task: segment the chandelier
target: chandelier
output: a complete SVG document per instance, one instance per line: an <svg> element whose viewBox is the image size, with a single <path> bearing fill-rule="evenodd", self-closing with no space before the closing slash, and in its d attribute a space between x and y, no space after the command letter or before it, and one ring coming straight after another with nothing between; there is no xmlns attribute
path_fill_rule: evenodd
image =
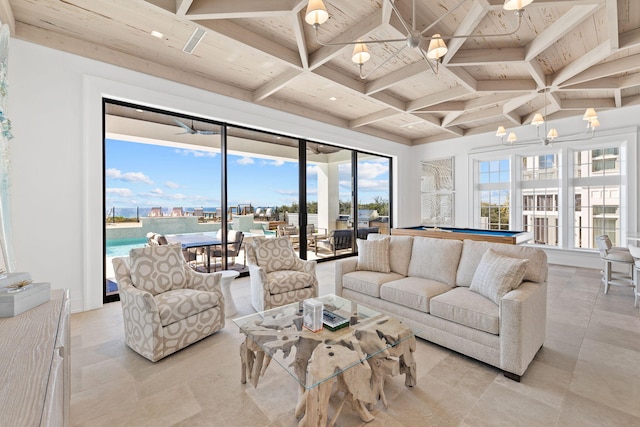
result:
<svg viewBox="0 0 640 427"><path fill-rule="evenodd" d="M503 37L515 34L520 27L524 8L534 0L506 0L503 6L504 10L514 11L517 18L517 27L509 33L477 35L441 35L437 33L430 36L425 35L439 22L464 4L468 0L462 0L455 6L421 31L416 28L416 1L412 0L412 18L410 24L401 16L393 0L388 0L393 11L400 21L407 34L406 38L379 40L359 40L343 43L323 43L318 38L318 28L329 19L329 14L322 0L309 0L304 20L315 28L316 41L323 46L344 46L353 45L352 61L359 67L359 74L361 79L365 79L401 53L407 47L418 50L434 74L438 74L438 65L448 50L444 40L476 38ZM372 57L366 45L382 43L394 43L403 41L405 45L397 50L388 58L374 69L363 75L363 65ZM423 42L429 42L427 52L422 48Z"/></svg>
<svg viewBox="0 0 640 427"><path fill-rule="evenodd" d="M546 146L554 142L564 142L580 140L587 140L593 138L595 134L596 127L600 126L597 113L594 108L587 108L583 116L583 120L587 122L585 132L560 137L556 128L552 128L547 131L547 124L546 120L547 114L547 98L548 90L546 87L543 92L545 96L544 103L544 115L536 112L530 124L536 126L537 132L537 139L533 141L519 142L515 132L507 132L504 126L499 126L495 135L501 138L501 144L509 146L541 143Z"/></svg>

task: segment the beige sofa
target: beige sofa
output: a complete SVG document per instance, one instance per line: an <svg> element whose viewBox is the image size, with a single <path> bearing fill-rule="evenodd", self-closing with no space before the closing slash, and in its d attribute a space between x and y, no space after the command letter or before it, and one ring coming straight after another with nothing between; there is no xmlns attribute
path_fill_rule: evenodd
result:
<svg viewBox="0 0 640 427"><path fill-rule="evenodd" d="M507 377L519 381L545 340L547 285L547 261L545 252L536 248L466 240L462 241L405 236L372 235L366 241L358 240L359 256L337 261L335 272L336 294L395 316L416 331L416 335L427 340L500 368ZM387 242L373 242L382 239Z"/></svg>

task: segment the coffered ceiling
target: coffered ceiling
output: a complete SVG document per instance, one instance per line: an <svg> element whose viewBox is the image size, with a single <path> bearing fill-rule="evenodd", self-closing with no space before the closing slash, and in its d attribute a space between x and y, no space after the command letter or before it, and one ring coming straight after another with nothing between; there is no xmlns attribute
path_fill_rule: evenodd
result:
<svg viewBox="0 0 640 427"><path fill-rule="evenodd" d="M512 35L485 37L490 34L507 34L517 27L515 12L503 10L504 0L415 0L415 26L419 31L433 24L427 35L439 33L445 36L471 34L475 37L446 40L449 49L435 75L416 48L406 48L393 59L385 62L405 42L368 45L373 58L363 66L363 73L372 73L363 80L351 60L352 46L321 46L312 27L305 22L306 0L0 0L0 19L11 25L13 37L328 123L410 145L493 131L501 124L507 128L530 122L534 114L546 110L549 119L582 115L587 106L602 110L640 104L640 0L536 0L525 8L520 27ZM325 0L330 19L318 29L318 39L324 42L407 38L407 32L393 8L411 25L414 14L411 0L360 0ZM206 32L191 54L182 51L197 28ZM153 30L162 34L159 38L149 35Z"/></svg>

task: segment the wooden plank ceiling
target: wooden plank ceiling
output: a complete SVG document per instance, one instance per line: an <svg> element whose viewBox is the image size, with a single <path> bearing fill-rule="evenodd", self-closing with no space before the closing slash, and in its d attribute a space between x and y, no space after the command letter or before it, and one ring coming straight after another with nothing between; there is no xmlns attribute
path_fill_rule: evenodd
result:
<svg viewBox="0 0 640 427"><path fill-rule="evenodd" d="M640 104L640 0L536 0L526 7L520 26L513 35L485 37L490 34L507 34L518 25L514 12L503 10L503 0L415 0L415 27L420 30L434 24L427 34L471 35L475 37L446 40L449 49L435 75L417 49L407 48L390 61L384 62L406 42L369 44L372 59L362 67L368 78L362 79L351 59L352 46L321 46L312 27L303 20L308 0L0 0L0 19L10 24L14 37L273 108L410 145L493 131L500 125L509 127L529 123L534 114L546 108L548 118L582 115L587 106L602 110ZM331 18L317 30L319 40L325 42L347 42L357 40L406 39L407 32L388 0L324 0ZM413 13L412 0L395 0L394 7L410 26ZM198 27L207 33L190 55L181 50ZM149 35L154 30L164 34L160 39Z"/></svg>

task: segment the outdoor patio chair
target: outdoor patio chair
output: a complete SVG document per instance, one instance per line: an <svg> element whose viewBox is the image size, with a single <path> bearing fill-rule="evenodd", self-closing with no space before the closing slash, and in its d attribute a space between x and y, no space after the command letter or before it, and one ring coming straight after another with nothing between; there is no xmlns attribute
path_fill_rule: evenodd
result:
<svg viewBox="0 0 640 427"><path fill-rule="evenodd" d="M148 215L150 217L161 217L163 216L162 209L161 207L152 207Z"/></svg>
<svg viewBox="0 0 640 427"><path fill-rule="evenodd" d="M318 254L318 248L321 247L325 248L331 251L335 257L338 250L351 249L352 247L353 233L353 229L341 229L331 231L328 239L323 240L319 240L316 242L315 253Z"/></svg>
<svg viewBox="0 0 640 427"><path fill-rule="evenodd" d="M251 303L255 310L261 311L318 296L318 281L316 275L316 261L301 260L296 254L290 241L287 237L269 238L256 238L252 244L247 244L245 249L247 262L249 268L251 288Z"/></svg>
<svg viewBox="0 0 640 427"><path fill-rule="evenodd" d="M184 211L182 207L175 207L172 209L171 216L174 217L179 217L184 216Z"/></svg>
<svg viewBox="0 0 640 427"><path fill-rule="evenodd" d="M234 230L229 230L227 237L227 252L226 257L232 259L232 264L235 264L236 258L239 254L241 250L243 241L244 235L242 231ZM216 263L217 257L221 259L223 255L221 246L218 246L211 248L211 256L213 259L214 272L216 270L217 262ZM245 255L243 264L246 266L246 255ZM217 234L221 239L221 230Z"/></svg>
<svg viewBox="0 0 640 427"><path fill-rule="evenodd" d="M124 320L125 343L132 349L146 358L154 362L206 337L223 328L225 324L224 299L220 284L221 274L199 273L186 266L179 245L162 245L132 249L128 257L113 258L113 264L121 301Z"/></svg>

